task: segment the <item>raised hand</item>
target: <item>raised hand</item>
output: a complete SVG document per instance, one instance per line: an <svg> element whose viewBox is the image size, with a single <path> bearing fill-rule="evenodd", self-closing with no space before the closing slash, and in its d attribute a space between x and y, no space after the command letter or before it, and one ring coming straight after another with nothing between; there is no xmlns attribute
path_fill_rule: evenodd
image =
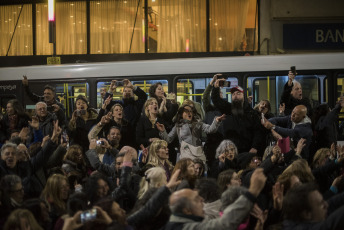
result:
<svg viewBox="0 0 344 230"><path fill-rule="evenodd" d="M39 128L39 120L37 116L32 116L32 121L28 121L29 125L35 130L38 130Z"/></svg>
<svg viewBox="0 0 344 230"><path fill-rule="evenodd" d="M29 132L29 128L27 127L23 127L20 132L19 135L19 136L24 143L26 140L27 140Z"/></svg>
<svg viewBox="0 0 344 230"><path fill-rule="evenodd" d="M56 105L58 104L54 104L52 105L53 109L53 112L58 112L60 110L60 106Z"/></svg>
<svg viewBox="0 0 344 230"><path fill-rule="evenodd" d="M165 130L165 129L164 125L159 123L160 122L156 122L156 126L157 128L160 132L164 132Z"/></svg>
<svg viewBox="0 0 344 230"><path fill-rule="evenodd" d="M125 87L129 87L133 89L134 87L131 81L127 79L125 79L124 78L123 83Z"/></svg>
<svg viewBox="0 0 344 230"><path fill-rule="evenodd" d="M219 161L224 163L225 161L225 154L223 153L219 155Z"/></svg>
<svg viewBox="0 0 344 230"><path fill-rule="evenodd" d="M44 137L41 144L41 147L43 147L47 142L48 141L50 140L50 136L48 135Z"/></svg>
<svg viewBox="0 0 344 230"><path fill-rule="evenodd" d="M60 135L62 131L62 128L58 126L59 121L57 120L55 121L53 121L54 128L52 136L52 138L51 138L53 142L58 143L58 138Z"/></svg>
<svg viewBox="0 0 344 230"><path fill-rule="evenodd" d="M23 75L22 83L24 86L28 86L28 80L26 75Z"/></svg>
<svg viewBox="0 0 344 230"><path fill-rule="evenodd" d="M103 105L102 104L102 109L104 109L105 110L108 105L109 105L112 100L112 97L111 96L107 96L109 97L105 99Z"/></svg>
<svg viewBox="0 0 344 230"><path fill-rule="evenodd" d="M116 80L112 80L109 88L112 92L117 88L116 82L118 81Z"/></svg>
<svg viewBox="0 0 344 230"><path fill-rule="evenodd" d="M148 153L148 148L145 148L141 143L140 147L142 151L142 161L141 159L142 163L146 163L146 160L147 162L149 151Z"/></svg>
<svg viewBox="0 0 344 230"><path fill-rule="evenodd" d="M181 180L177 180L180 173L180 169L176 170L174 174L171 177L169 181L166 185L166 187L170 189L180 184L181 182Z"/></svg>
<svg viewBox="0 0 344 230"><path fill-rule="evenodd" d="M303 148L305 147L306 143L306 139L302 138L298 141L297 146L295 150L296 154L299 155L301 154Z"/></svg>
<svg viewBox="0 0 344 230"><path fill-rule="evenodd" d="M284 189L284 185L278 182L272 187L273 201L273 205L275 210L282 210L283 199L284 195L283 196Z"/></svg>
<svg viewBox="0 0 344 230"><path fill-rule="evenodd" d="M209 84L213 86L216 81L217 81L218 77L222 76L222 74L215 74Z"/></svg>
<svg viewBox="0 0 344 230"><path fill-rule="evenodd" d="M284 114L285 108L285 103L283 103L279 105L279 114L282 114L280 115Z"/></svg>
<svg viewBox="0 0 344 230"><path fill-rule="evenodd" d="M226 115L224 114L220 115L222 116L216 117L216 121L219 122L220 122L226 119Z"/></svg>

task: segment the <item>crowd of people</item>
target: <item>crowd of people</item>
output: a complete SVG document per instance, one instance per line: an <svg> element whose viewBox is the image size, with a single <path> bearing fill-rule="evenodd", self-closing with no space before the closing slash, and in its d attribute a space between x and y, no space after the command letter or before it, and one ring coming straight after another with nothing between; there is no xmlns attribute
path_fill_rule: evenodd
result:
<svg viewBox="0 0 344 230"><path fill-rule="evenodd" d="M339 113L344 106L344 98L340 98L332 110L325 103L313 108L309 100L303 96L301 84L295 80L295 73L289 70L288 81L284 86L278 114L272 114L269 100L263 100L253 107L243 88L236 86L230 89L231 102L225 100L221 89L226 81L221 74L216 74L203 93L202 104L188 99L181 104L176 101L176 95L172 93L167 95L160 82L150 86L149 95L126 79L122 81L114 80L103 93L103 104L99 111L90 107L87 97L80 95L75 99L74 110L70 118L66 118L64 106L56 100L55 89L47 84L43 91L43 97L30 91L28 78L24 76L23 83L26 93L35 103L35 116L29 117L20 102L15 99L8 101L5 113L1 115L0 128L1 159L0 166L0 229L64 230L79 229L246 229L341 229L344 224L344 146L337 145ZM122 100L113 100L113 95L119 85L123 88Z"/></svg>

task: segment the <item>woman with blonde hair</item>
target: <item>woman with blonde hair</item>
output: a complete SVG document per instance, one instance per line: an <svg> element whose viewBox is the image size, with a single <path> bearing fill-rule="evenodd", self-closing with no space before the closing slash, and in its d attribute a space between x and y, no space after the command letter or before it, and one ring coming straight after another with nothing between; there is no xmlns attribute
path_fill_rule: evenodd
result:
<svg viewBox="0 0 344 230"><path fill-rule="evenodd" d="M322 166L325 165L331 154L331 152L329 148L320 148L322 149L318 149L313 158L312 166L313 168L317 168Z"/></svg>
<svg viewBox="0 0 344 230"><path fill-rule="evenodd" d="M29 210L25 209L18 209L14 211L13 211L8 218L4 226L4 230L9 230L18 229L25 230L23 229L38 230L43 230L43 229L37 222L33 215Z"/></svg>
<svg viewBox="0 0 344 230"><path fill-rule="evenodd" d="M141 199L146 193L149 189L154 188L159 188L167 184L167 180L164 169L160 167L152 167L145 172L145 176L142 179L140 183L140 189L138 193L138 199Z"/></svg>
<svg viewBox="0 0 344 230"><path fill-rule="evenodd" d="M156 123L160 123L165 124L165 123L163 119L159 117L158 104L157 100L154 98L149 98L144 105L144 112L141 116L137 124L136 131L136 140L138 145L142 145L146 147L152 143L154 141L160 139L159 135L159 131L156 126Z"/></svg>
<svg viewBox="0 0 344 230"><path fill-rule="evenodd" d="M66 203L69 196L69 185L67 177L59 174L55 174L50 177L49 178L42 192L41 197L44 200L48 203L49 207L49 214L52 220L53 227L58 218L67 212L66 207Z"/></svg>
<svg viewBox="0 0 344 230"><path fill-rule="evenodd" d="M143 169L143 171L145 171L153 167L160 167L164 169L167 180L168 181L169 181L171 174L172 171L174 166L173 165L169 160L169 151L167 142L163 140L156 140L150 145L149 150L148 159L146 164Z"/></svg>

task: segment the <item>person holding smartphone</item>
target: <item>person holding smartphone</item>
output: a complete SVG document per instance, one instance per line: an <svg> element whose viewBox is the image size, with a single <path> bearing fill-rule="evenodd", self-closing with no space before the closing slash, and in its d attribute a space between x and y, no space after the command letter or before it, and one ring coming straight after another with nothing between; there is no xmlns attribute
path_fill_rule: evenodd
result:
<svg viewBox="0 0 344 230"><path fill-rule="evenodd" d="M295 67L296 66L292 66L288 73L288 80L287 82L284 86L280 102L282 106L283 104L284 110L284 115L290 115L295 107L295 106L299 105L303 105L307 107L307 114L308 116L312 116L313 111L311 103L309 99L303 97L302 87L300 83L301 82L296 81L295 78L297 74Z"/></svg>

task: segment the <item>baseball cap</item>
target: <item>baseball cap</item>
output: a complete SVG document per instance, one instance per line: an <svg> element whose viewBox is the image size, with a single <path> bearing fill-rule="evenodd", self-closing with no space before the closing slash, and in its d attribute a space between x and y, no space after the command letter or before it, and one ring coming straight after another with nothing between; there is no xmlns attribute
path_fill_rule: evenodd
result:
<svg viewBox="0 0 344 230"><path fill-rule="evenodd" d="M237 86L232 88L231 87L230 92L233 93L236 91L240 91L242 94L244 92L242 88L239 86Z"/></svg>

